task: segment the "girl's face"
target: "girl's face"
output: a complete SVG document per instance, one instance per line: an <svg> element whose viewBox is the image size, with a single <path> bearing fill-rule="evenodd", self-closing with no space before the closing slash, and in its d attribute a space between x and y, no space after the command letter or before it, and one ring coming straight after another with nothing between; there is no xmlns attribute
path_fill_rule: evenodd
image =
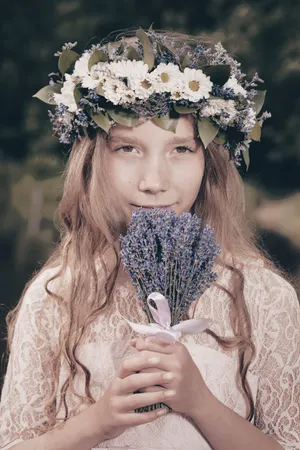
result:
<svg viewBox="0 0 300 450"><path fill-rule="evenodd" d="M202 146L195 138L195 134L192 119L186 116L181 116L175 133L162 129L149 120L134 128L129 128L118 125L112 129L107 145L109 177L111 181L113 191L121 203L126 215L128 222L135 207L162 207L174 210L177 215L190 210L194 203L199 191L204 171L204 158Z"/></svg>

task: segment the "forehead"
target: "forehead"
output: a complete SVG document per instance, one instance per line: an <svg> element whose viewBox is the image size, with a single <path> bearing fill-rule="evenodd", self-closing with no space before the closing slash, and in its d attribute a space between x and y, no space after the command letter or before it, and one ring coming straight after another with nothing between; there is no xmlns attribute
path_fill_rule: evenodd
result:
<svg viewBox="0 0 300 450"><path fill-rule="evenodd" d="M167 141L171 140L175 142L177 140L191 140L191 139L195 140L197 136L193 119L191 117L182 115L179 119L176 129L176 133L169 131L163 129L158 126L151 120L147 120L142 122L134 128L126 127L119 125L117 125L111 129L109 134L110 138L133 137L142 140L162 140Z"/></svg>

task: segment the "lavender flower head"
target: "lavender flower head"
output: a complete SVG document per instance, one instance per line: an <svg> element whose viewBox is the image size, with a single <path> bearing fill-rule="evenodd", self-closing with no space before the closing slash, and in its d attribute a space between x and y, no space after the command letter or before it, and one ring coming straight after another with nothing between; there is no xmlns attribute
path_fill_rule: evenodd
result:
<svg viewBox="0 0 300 450"><path fill-rule="evenodd" d="M149 294L153 292L159 292L167 298L171 312L172 326L180 322L187 311L192 302L201 296L208 287L216 280L217 276L213 271L213 266L220 249L216 242L213 229L207 225L203 226L200 218L189 213L184 213L178 216L171 210L138 208L132 215L126 235L120 236L121 252L121 257L124 267L127 271L143 308L148 315L149 321L153 321L146 301Z"/></svg>

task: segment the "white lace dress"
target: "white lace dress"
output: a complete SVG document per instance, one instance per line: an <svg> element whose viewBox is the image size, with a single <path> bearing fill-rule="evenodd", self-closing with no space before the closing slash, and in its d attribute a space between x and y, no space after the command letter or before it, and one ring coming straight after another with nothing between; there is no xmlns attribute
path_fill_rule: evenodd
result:
<svg viewBox="0 0 300 450"><path fill-rule="evenodd" d="M245 278L245 295L253 326L253 336L257 353L249 374L249 381L255 401L255 413L254 424L265 433L273 437L286 450L300 450L300 308L294 289L283 279L263 267L262 263L257 262L244 269ZM52 357L57 347L60 318L55 304L45 302L47 294L44 289L44 280L50 276L49 269L33 283L26 294L16 326L12 350L2 393L0 411L0 448L7 449L19 442L35 437L35 433L27 431L29 427L40 426L48 422L44 404L45 395L53 389L54 377ZM134 334L122 317L134 322L147 323L146 319L138 304L132 287L129 282L118 284L114 296L114 302L90 325L87 338L81 348L78 356L91 372L91 391L96 399L100 398L113 378L122 360L136 350L130 347L130 341ZM99 443L96 448L123 449L155 449L206 450L211 448L194 424L179 414L171 413L149 424L131 428L115 439ZM245 400L236 385L235 378L237 367L237 351L226 352L208 335L202 333L180 339L188 348L209 388L220 401L240 415L245 415ZM225 293L216 287L211 287L202 297L196 308L195 317L206 317L212 320L211 329L219 335L232 335L228 317L230 301ZM67 400L69 408L79 411L83 409L77 397L69 395ZM84 374L78 374L75 387L84 395ZM219 280L224 286L228 285L230 274L228 270L222 270ZM62 365L59 375L59 391L66 377L66 367ZM63 418L63 410L57 415Z"/></svg>

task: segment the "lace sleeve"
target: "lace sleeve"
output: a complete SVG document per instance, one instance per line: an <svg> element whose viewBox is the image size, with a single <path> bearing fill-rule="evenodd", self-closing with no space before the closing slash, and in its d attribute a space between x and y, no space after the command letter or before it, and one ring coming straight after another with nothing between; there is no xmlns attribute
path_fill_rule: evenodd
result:
<svg viewBox="0 0 300 450"><path fill-rule="evenodd" d="M46 397L53 392L55 377L53 363L53 359L57 346L58 315L52 299L47 295L44 287L45 281L50 276L48 269L32 283L26 293L17 320L6 374L2 391L0 409L0 449L7 449L19 442L36 437L41 434L44 426L47 422L47 414L45 408ZM37 431L30 431L30 427L38 427Z"/></svg>
<svg viewBox="0 0 300 450"><path fill-rule="evenodd" d="M261 356L258 391L256 408L255 425L267 434L271 436L286 450L300 450L300 308L296 293L292 286L280 277L263 269L263 287L267 292L266 299L260 306L264 317L262 335L262 340L260 352Z"/></svg>

